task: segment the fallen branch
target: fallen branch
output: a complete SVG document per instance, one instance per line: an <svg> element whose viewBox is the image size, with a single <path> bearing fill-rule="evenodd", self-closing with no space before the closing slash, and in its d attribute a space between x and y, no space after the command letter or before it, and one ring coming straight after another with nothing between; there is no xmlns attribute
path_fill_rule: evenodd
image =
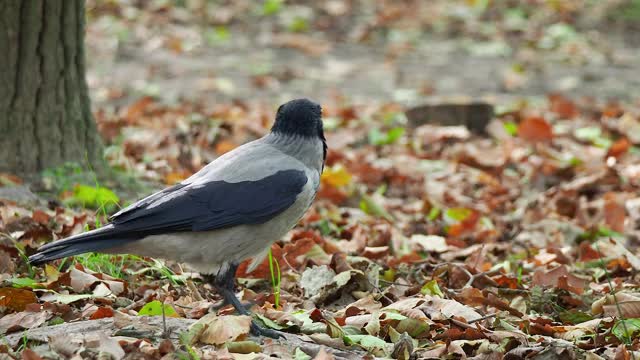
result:
<svg viewBox="0 0 640 360"><path fill-rule="evenodd" d="M58 325L37 328L15 333L5 336L10 346L14 347L26 337L27 340L48 343L50 337L63 336L72 337L76 335L84 337L101 333L112 335L122 330L123 326L114 318L106 318L102 319L82 321L65 323ZM159 335L156 337L161 338L163 327L163 321L162 317L148 317L131 317L130 321L123 327L135 329L146 334ZM188 327L196 321L192 319L174 318L166 318L167 330L177 339L177 334L188 330Z"/></svg>
<svg viewBox="0 0 640 360"><path fill-rule="evenodd" d="M4 337L11 347L15 347L24 340L46 343L57 337L64 336L71 342L76 337L80 340L100 336L98 335L137 337L160 341L163 337L163 316L150 316L128 317L120 318L109 318L65 323L58 325L42 327L11 334ZM304 340L295 334L283 333L286 339L272 340L266 340L288 348L293 352L297 348L314 357L322 350L333 355L337 359L361 359L366 353L362 351L340 349ZM179 334L188 331L189 326L197 321L193 319L175 318L168 317L165 319L167 332L171 341L177 343Z"/></svg>

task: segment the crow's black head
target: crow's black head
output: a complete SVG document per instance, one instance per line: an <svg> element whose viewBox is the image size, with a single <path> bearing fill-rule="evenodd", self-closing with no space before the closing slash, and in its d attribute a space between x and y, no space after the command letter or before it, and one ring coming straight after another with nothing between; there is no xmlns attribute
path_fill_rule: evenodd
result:
<svg viewBox="0 0 640 360"><path fill-rule="evenodd" d="M275 122L272 128L272 132L289 135L299 135L304 137L317 138L324 140L323 126L321 117L322 115L322 110L320 105L307 99L296 99L288 102L280 106L277 111Z"/></svg>

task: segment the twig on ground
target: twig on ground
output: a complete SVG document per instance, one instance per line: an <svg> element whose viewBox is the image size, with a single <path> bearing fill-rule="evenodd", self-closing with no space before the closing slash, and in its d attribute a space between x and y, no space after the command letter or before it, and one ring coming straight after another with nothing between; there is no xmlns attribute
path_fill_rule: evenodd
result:
<svg viewBox="0 0 640 360"><path fill-rule="evenodd" d="M204 299L195 285L192 280L188 279L186 282L186 284L188 288L192 293L193 296L196 301L200 301L204 300Z"/></svg>

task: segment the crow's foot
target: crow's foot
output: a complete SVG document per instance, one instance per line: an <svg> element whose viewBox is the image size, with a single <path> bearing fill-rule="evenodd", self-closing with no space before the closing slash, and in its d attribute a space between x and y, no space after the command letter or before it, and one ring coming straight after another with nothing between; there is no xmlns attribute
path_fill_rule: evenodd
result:
<svg viewBox="0 0 640 360"><path fill-rule="evenodd" d="M257 324L256 320L252 320L250 331L253 335L257 336L273 338L274 339L285 338L285 337L282 332L271 329L265 328Z"/></svg>

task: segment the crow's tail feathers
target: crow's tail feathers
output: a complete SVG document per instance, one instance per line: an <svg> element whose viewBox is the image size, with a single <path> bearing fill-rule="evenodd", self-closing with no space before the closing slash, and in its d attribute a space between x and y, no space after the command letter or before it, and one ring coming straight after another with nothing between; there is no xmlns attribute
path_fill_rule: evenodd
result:
<svg viewBox="0 0 640 360"><path fill-rule="evenodd" d="M39 248L37 253L29 257L29 263L33 265L39 265L49 261L88 252L101 251L117 247L136 239L129 236L124 236L114 229L114 225L110 224L101 228L83 233L47 244Z"/></svg>

